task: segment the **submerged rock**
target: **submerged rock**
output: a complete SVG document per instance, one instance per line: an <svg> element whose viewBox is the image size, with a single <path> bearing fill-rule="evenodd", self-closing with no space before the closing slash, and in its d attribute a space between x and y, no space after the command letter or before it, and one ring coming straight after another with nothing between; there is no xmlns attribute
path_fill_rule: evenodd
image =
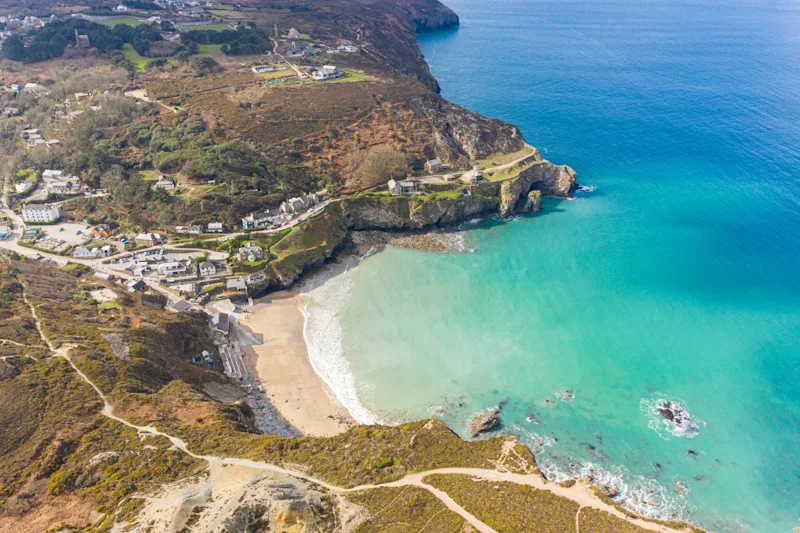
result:
<svg viewBox="0 0 800 533"><path fill-rule="evenodd" d="M494 429L499 423L499 416L500 408L495 407L474 417L469 424L469 435L474 438L480 434Z"/></svg>

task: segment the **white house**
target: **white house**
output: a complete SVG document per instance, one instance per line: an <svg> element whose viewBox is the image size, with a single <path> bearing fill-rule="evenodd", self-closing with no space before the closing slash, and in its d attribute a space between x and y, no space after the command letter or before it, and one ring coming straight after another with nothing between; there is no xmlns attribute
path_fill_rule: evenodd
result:
<svg viewBox="0 0 800 533"><path fill-rule="evenodd" d="M464 173L459 179L464 183L470 185L474 185L484 180L482 174L477 170L472 170Z"/></svg>
<svg viewBox="0 0 800 533"><path fill-rule="evenodd" d="M73 256L77 258L86 259L98 257L100 254L100 250L96 247L91 249L91 250L83 246L79 246L73 251Z"/></svg>
<svg viewBox="0 0 800 533"><path fill-rule="evenodd" d="M288 32L286 36L290 39L300 39L301 35L299 31L292 27Z"/></svg>
<svg viewBox="0 0 800 533"><path fill-rule="evenodd" d="M175 183L171 178L167 178L162 175L158 180L153 186L152 189L156 189L171 190L175 189Z"/></svg>
<svg viewBox="0 0 800 533"><path fill-rule="evenodd" d="M58 206L55 204L46 204L42 205L36 204L30 204L22 207L22 218L24 222L43 223L54 222L60 218L60 214Z"/></svg>
<svg viewBox="0 0 800 533"><path fill-rule="evenodd" d="M208 234L209 233L223 233L225 232L225 228L223 223L219 222L210 222L207 227Z"/></svg>
<svg viewBox="0 0 800 533"><path fill-rule="evenodd" d="M251 70L255 73L269 73L274 71L276 69L271 65L259 65L251 67Z"/></svg>
<svg viewBox="0 0 800 533"><path fill-rule="evenodd" d="M405 180L397 181L392 178L387 184L389 190L392 196L398 196L408 194L412 194L419 190L419 185L417 181Z"/></svg>
<svg viewBox="0 0 800 533"><path fill-rule="evenodd" d="M203 276L210 276L216 274L217 267L213 262L209 261L204 261L200 263L199 268L200 274Z"/></svg>
<svg viewBox="0 0 800 533"><path fill-rule="evenodd" d="M265 253L262 247L252 242L248 242L237 250L237 254L240 261L246 261L253 262L258 261L266 257Z"/></svg>
<svg viewBox="0 0 800 533"><path fill-rule="evenodd" d="M178 274L182 274L186 273L187 269L186 264L182 262L168 262L158 267L158 274L162 276L166 276Z"/></svg>
<svg viewBox="0 0 800 533"><path fill-rule="evenodd" d="M434 173L440 171L443 167L443 163L440 159L436 158L428 161L425 163L425 167L428 172Z"/></svg>
<svg viewBox="0 0 800 533"><path fill-rule="evenodd" d="M245 291L247 288L245 279L242 277L237 277L239 278L234 278L227 280L226 285L226 290L240 291Z"/></svg>
<svg viewBox="0 0 800 533"><path fill-rule="evenodd" d="M329 65L325 65L318 69L313 71L311 75L313 79L319 81L323 81L335 79L339 78L344 74L335 66Z"/></svg>
<svg viewBox="0 0 800 533"><path fill-rule="evenodd" d="M121 4L112 9L118 12L126 12L128 11L128 7L122 4Z"/></svg>
<svg viewBox="0 0 800 533"><path fill-rule="evenodd" d="M14 185L16 194L24 194L28 192L33 186L33 185L34 184L29 181L25 181L21 183L17 183Z"/></svg>

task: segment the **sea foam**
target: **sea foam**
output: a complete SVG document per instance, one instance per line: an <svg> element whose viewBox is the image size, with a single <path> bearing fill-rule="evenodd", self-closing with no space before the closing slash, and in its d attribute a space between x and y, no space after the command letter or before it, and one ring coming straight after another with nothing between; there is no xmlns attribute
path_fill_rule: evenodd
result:
<svg viewBox="0 0 800 533"><path fill-rule="evenodd" d="M299 300L299 308L304 317L303 335L306 343L309 360L316 373L322 378L339 403L345 407L353 418L360 424L374 424L380 422L377 416L365 407L359 399L357 385L348 361L344 357L343 332L339 317L347 302L354 283L353 276L357 266L345 265L344 272L339 273L340 269L334 269L310 283L304 288Z"/></svg>

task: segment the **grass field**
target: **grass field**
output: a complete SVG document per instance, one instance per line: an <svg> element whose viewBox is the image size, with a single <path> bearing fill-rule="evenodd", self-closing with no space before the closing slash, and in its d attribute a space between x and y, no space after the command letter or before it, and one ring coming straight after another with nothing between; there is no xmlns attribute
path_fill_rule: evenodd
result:
<svg viewBox="0 0 800 533"><path fill-rule="evenodd" d="M486 168L490 168L503 165L509 163L525 156L529 155L533 152L529 147L525 146L520 150L516 152L504 154L494 154L477 161Z"/></svg>
<svg viewBox="0 0 800 533"><path fill-rule="evenodd" d="M346 70L342 69L346 76L330 81L329 83L344 83L366 81L372 81L376 79L364 74L353 71Z"/></svg>
<svg viewBox="0 0 800 533"><path fill-rule="evenodd" d="M198 46L197 54L218 55L222 55L221 48L222 44L204 44Z"/></svg>
<svg viewBox="0 0 800 533"><path fill-rule="evenodd" d="M118 17L111 17L107 19L99 20L94 21L96 22L109 27L113 27L122 24L126 24L133 27L146 23L144 20L137 17L129 16L120 16Z"/></svg>
<svg viewBox="0 0 800 533"><path fill-rule="evenodd" d="M207 9L205 10L214 16L222 18L226 18L238 20L252 18L253 13L247 12L230 10L222 9Z"/></svg>
<svg viewBox="0 0 800 533"><path fill-rule="evenodd" d="M178 30L183 32L194 31L220 31L231 30L233 29L230 25L226 24L207 24L205 25L190 25L178 26Z"/></svg>
<svg viewBox="0 0 800 533"><path fill-rule="evenodd" d="M144 57L140 55L135 51L130 43L125 43L122 48L122 52L126 59L127 59L136 67L137 71L142 72L144 71L145 66L150 59Z"/></svg>

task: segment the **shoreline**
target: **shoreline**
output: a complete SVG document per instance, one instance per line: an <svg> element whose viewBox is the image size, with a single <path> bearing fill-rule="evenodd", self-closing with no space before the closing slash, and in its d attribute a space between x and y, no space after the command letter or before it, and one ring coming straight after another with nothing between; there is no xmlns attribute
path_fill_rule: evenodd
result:
<svg viewBox="0 0 800 533"><path fill-rule="evenodd" d="M269 402L292 427L304 435L325 437L340 434L356 423L348 411L338 402L311 365L303 332L305 319L298 306L300 289L294 289L276 292L255 302L255 309L241 318L237 323L264 341L260 344L246 347L244 361L246 367L257 383L263 387L265 397Z"/></svg>

